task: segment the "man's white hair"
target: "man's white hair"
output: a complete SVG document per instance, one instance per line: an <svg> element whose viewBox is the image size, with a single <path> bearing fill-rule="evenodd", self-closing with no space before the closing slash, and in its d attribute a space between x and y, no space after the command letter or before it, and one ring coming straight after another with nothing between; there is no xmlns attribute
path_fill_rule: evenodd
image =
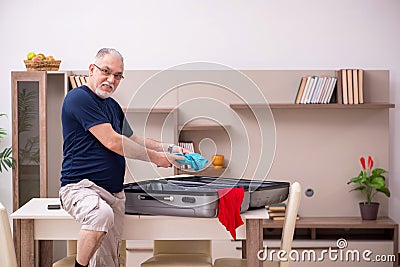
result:
<svg viewBox="0 0 400 267"><path fill-rule="evenodd" d="M123 57L120 52L119 53L116 49L110 48L101 48L97 53L95 57L95 63L97 64L102 60L105 55L111 55L120 58L121 62L124 63L124 61Z"/></svg>

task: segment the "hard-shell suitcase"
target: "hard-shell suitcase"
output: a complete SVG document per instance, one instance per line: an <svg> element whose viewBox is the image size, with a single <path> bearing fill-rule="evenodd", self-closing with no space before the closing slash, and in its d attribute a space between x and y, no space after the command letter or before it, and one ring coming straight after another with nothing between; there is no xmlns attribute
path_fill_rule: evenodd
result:
<svg viewBox="0 0 400 267"><path fill-rule="evenodd" d="M250 208L256 208L284 201L288 195L289 183L283 182L267 182L228 178L218 178L202 176L179 176L179 177L155 179L126 184L124 185L124 189L126 197L126 207L125 212L128 214L138 214L161 215L193 217L216 217L218 214L218 190L229 188L236 188L243 187L245 192L240 212L244 212Z"/></svg>

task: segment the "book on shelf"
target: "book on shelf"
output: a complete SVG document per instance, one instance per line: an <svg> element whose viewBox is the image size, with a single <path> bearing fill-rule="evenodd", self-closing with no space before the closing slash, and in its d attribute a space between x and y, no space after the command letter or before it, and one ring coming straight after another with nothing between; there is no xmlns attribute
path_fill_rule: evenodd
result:
<svg viewBox="0 0 400 267"><path fill-rule="evenodd" d="M300 104L300 101L304 91L306 85L307 79L307 77L302 77L299 87L299 89L298 89L295 101L295 104Z"/></svg>
<svg viewBox="0 0 400 267"><path fill-rule="evenodd" d="M363 86L364 82L363 84L364 71L362 69L358 69L358 84L359 94L358 92L359 98L359 103L362 104L364 103L364 90Z"/></svg>
<svg viewBox="0 0 400 267"><path fill-rule="evenodd" d="M304 104L308 104L311 103L311 99L313 94L317 87L318 81L319 83L319 77L315 76L313 76L313 79L312 84L309 91L308 91L305 102L304 103Z"/></svg>
<svg viewBox="0 0 400 267"><path fill-rule="evenodd" d="M327 95L329 84L331 77L329 77L323 76L322 80L321 87L315 100L314 99L314 103L324 103L327 96Z"/></svg>
<svg viewBox="0 0 400 267"><path fill-rule="evenodd" d="M302 96L300 100L301 105L302 104L306 103L306 99L311 87L312 87L313 79L314 79L313 76L308 76L307 79L304 91Z"/></svg>
<svg viewBox="0 0 400 267"><path fill-rule="evenodd" d="M70 74L69 79L71 85L71 89L82 86L83 85L88 83L88 81L89 77L84 75L71 75Z"/></svg>
<svg viewBox="0 0 400 267"><path fill-rule="evenodd" d="M353 69L352 71L353 79L353 88L354 100L354 104L359 104L359 96L358 79L358 73L357 69Z"/></svg>
<svg viewBox="0 0 400 267"><path fill-rule="evenodd" d="M178 141L178 145L188 150L193 153L194 153L194 143L191 141Z"/></svg>
<svg viewBox="0 0 400 267"><path fill-rule="evenodd" d="M69 76L70 83L71 85L71 89L73 89L77 87L78 87L75 80L74 76L70 75L72 76Z"/></svg>
<svg viewBox="0 0 400 267"><path fill-rule="evenodd" d="M271 220L282 221L285 219L286 211L286 204L284 203L277 203L266 207L269 217ZM300 217L298 214L296 220L299 220L300 218Z"/></svg>
<svg viewBox="0 0 400 267"><path fill-rule="evenodd" d="M332 102L333 94L334 93L337 81L337 78L335 77L329 77L329 82L327 86L327 92L325 97L322 103L327 104Z"/></svg>
<svg viewBox="0 0 400 267"><path fill-rule="evenodd" d="M296 104L327 104L332 102L332 98L334 94L334 91L337 79L336 77L322 76L321 77L317 76L307 76L301 78L300 84L297 93L295 101Z"/></svg>
<svg viewBox="0 0 400 267"><path fill-rule="evenodd" d="M312 93L311 99L310 99L309 103L313 104L318 103L318 99L320 94L323 89L324 77L317 77L317 82L313 92Z"/></svg>
<svg viewBox="0 0 400 267"><path fill-rule="evenodd" d="M266 207L267 211L271 211L278 212L285 211L286 209L286 204L284 203L276 203L278 204L274 204L267 206Z"/></svg>
<svg viewBox="0 0 400 267"><path fill-rule="evenodd" d="M336 70L335 73L337 81L336 94L336 103L339 104L343 104L343 99L342 82L342 72L340 70Z"/></svg>
<svg viewBox="0 0 400 267"><path fill-rule="evenodd" d="M349 104L348 99L347 81L347 71L346 69L342 69L341 72L341 78L342 88L343 104Z"/></svg>
<svg viewBox="0 0 400 267"><path fill-rule="evenodd" d="M270 211L268 211L268 213L271 218L274 217L284 217L285 215L285 211L279 211L281 212L277 211L276 212Z"/></svg>
<svg viewBox="0 0 400 267"><path fill-rule="evenodd" d="M86 84L86 81L85 76L81 76L79 77L82 85Z"/></svg>
<svg viewBox="0 0 400 267"><path fill-rule="evenodd" d="M365 72L361 69L340 69L342 70L335 71L337 80L337 91L341 89L342 95L337 95L337 103L348 104L364 104L364 91L363 87L364 83L363 78Z"/></svg>
<svg viewBox="0 0 400 267"><path fill-rule="evenodd" d="M282 221L286 218L284 216L282 217L273 217L269 219L271 219L275 221ZM300 217L298 214L296 217L296 220L299 220L300 218Z"/></svg>
<svg viewBox="0 0 400 267"><path fill-rule="evenodd" d="M77 86L78 87L82 86L82 81L81 83L80 77L75 75L74 78L76 82Z"/></svg>
<svg viewBox="0 0 400 267"><path fill-rule="evenodd" d="M352 73L353 73L351 69L347 69L347 86L348 100L348 104L354 104L353 91L353 82Z"/></svg>

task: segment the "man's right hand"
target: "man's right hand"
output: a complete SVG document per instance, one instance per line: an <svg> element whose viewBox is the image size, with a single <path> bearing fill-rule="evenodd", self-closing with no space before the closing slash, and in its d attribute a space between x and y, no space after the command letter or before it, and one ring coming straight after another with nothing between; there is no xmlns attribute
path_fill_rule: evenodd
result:
<svg viewBox="0 0 400 267"><path fill-rule="evenodd" d="M160 167L162 167L167 168L172 166L173 165L177 165L176 159L177 160L184 160L184 157L175 155L173 154L161 152L153 151L151 152L149 152L149 158L151 162Z"/></svg>

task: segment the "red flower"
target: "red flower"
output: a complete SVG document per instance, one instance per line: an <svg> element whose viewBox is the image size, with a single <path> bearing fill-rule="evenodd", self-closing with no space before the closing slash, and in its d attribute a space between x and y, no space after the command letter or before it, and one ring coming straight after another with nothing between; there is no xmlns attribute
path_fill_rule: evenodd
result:
<svg viewBox="0 0 400 267"><path fill-rule="evenodd" d="M370 156L368 156L368 167L371 171L372 170L374 162L373 161L372 157Z"/></svg>
<svg viewBox="0 0 400 267"><path fill-rule="evenodd" d="M366 168L366 164L365 159L364 157L360 157L360 161L363 169L365 172Z"/></svg>

